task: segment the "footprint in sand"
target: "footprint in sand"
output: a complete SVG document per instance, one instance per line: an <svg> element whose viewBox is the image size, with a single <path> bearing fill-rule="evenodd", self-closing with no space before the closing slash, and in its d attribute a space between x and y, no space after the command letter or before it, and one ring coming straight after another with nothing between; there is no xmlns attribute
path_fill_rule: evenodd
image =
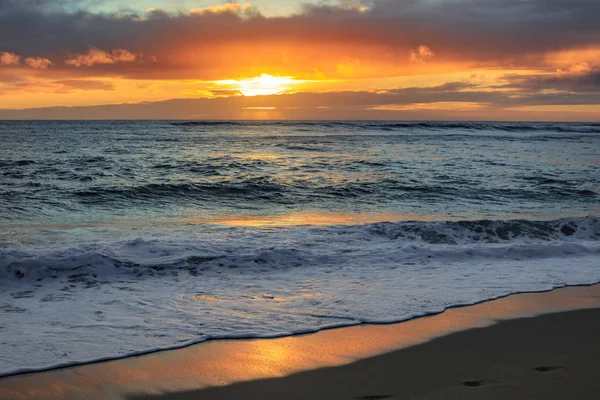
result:
<svg viewBox="0 0 600 400"><path fill-rule="evenodd" d="M472 380L468 380L470 381L465 381L461 384L464 386L471 387L479 387L483 385L484 383L484 381Z"/></svg>
<svg viewBox="0 0 600 400"><path fill-rule="evenodd" d="M538 366L540 367L535 367L534 370L536 371L546 373L544 372L549 372L560 369L565 368L561 366Z"/></svg>

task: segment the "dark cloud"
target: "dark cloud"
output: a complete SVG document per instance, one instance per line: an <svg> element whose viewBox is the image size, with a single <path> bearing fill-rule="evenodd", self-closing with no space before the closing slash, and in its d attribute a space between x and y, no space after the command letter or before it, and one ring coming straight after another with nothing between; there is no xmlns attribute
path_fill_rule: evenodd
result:
<svg viewBox="0 0 600 400"><path fill-rule="evenodd" d="M93 68L103 74L120 74L135 78L215 77L217 71L238 72L259 62L266 67L281 68L286 66L281 56L284 51L298 68L335 71L335 62L345 59L359 59L384 62L394 65L407 64L411 51L425 45L435 53L434 62L462 61L484 65L513 64L517 66L530 66L542 60L541 55L546 52L600 45L600 25L596 22L600 11L600 1L594 0L426 0L375 0L369 3L370 11L327 6L308 6L303 13L294 16L266 18L259 14L239 15L232 12L188 14L171 14L158 10L141 17L134 13L96 14L85 11L85 6L94 3L62 0L46 1L24 0L0 0L0 50L15 53L25 57L46 57L58 68L67 68L63 60L76 54L86 54L92 47L108 52L121 49L150 58L155 56L158 62L139 62L126 65L98 65Z"/></svg>
<svg viewBox="0 0 600 400"><path fill-rule="evenodd" d="M560 71L554 74L518 75L504 75L501 80L510 82L501 86L501 88L510 89L517 89L527 92L537 92L551 90L572 93L600 93L600 69L593 69L580 71Z"/></svg>
<svg viewBox="0 0 600 400"><path fill-rule="evenodd" d="M279 96L245 97L234 91L213 90L211 94L215 98L82 108L52 108L27 111L0 110L0 117L129 118L199 118L220 119L250 117L240 111L273 106L278 113L273 118L309 119L314 118L419 118L421 114L410 107L441 107L431 115L447 118L450 112L441 110L444 103L465 118L515 118L512 110L519 107L556 105L585 107L600 104L600 0L376 0L324 2L317 6L305 6L299 14L286 17L266 17L255 11L241 13L242 7L222 6L209 12L173 13L157 10L141 15L126 9L111 14L90 12L103 0L0 0L0 52L6 56L0 67L0 96L20 91L64 93L80 90L116 90L109 78L213 80L266 73L292 76L304 79L374 77L465 71L478 67L537 70L502 76L495 83L451 82L433 87L415 87L377 91L287 94Z"/></svg>
<svg viewBox="0 0 600 400"><path fill-rule="evenodd" d="M14 10L18 9L27 10L58 11L62 11L66 12L76 10L82 10L109 2L109 0L0 0L0 11L9 9Z"/></svg>

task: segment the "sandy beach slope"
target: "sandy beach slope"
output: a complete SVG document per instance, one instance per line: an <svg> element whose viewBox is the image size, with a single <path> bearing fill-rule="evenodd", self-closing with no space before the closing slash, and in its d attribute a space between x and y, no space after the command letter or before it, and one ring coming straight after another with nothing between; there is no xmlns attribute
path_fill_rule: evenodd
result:
<svg viewBox="0 0 600 400"><path fill-rule="evenodd" d="M441 314L390 325L366 325L324 331L314 334L271 339L214 341L176 350L106 362L0 379L0 400L108 399L112 400L263 399L353 399L357 400L400 399L600 399L600 285L559 289L545 293L520 294L472 306L450 309Z"/></svg>
<svg viewBox="0 0 600 400"><path fill-rule="evenodd" d="M131 397L138 400L239 399L349 399L363 400L394 399L600 399L600 309L590 309L553 314L530 318L506 321L490 327L470 330L449 335L424 344L356 362L349 365L315 370L296 374L287 377L247 382L227 386L167 395Z"/></svg>

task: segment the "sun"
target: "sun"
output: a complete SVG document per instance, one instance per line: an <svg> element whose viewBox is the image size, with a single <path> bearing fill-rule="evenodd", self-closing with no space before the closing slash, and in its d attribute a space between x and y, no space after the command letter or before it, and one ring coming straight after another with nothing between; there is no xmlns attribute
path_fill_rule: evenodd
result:
<svg viewBox="0 0 600 400"><path fill-rule="evenodd" d="M274 76L267 74L263 74L257 77L235 80L225 80L215 81L216 84L231 90L236 90L240 92L245 96L249 96L270 95L279 94L290 91L292 87L302 82L289 77Z"/></svg>

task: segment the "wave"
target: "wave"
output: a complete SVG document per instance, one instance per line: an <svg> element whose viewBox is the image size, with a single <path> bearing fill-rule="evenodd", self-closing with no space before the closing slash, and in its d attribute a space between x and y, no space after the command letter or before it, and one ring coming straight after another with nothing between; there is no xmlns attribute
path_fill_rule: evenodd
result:
<svg viewBox="0 0 600 400"><path fill-rule="evenodd" d="M93 287L108 279L115 279L124 275L138 279L157 276L170 276L181 274L196 276L206 273L233 273L237 270L246 273L259 274L268 270L277 270L281 271L323 263L334 265L347 258L341 255L316 253L302 249L276 249L264 247L243 251L236 255L231 255L220 249L195 249L189 244L138 240L126 243L100 246L82 245L65 249L48 249L44 251L0 251L0 276L4 278L39 282L45 279L54 279L67 276L70 283ZM402 246L385 254L399 264L418 261L441 261L450 262L470 260L505 261L534 260L580 256L600 256L600 243L588 243L564 242L556 243L483 244L470 246L458 245L452 247L436 246ZM159 249L167 247L172 251L158 256L140 253L133 255L127 252L119 253L116 249L134 245L142 252L157 253Z"/></svg>
<svg viewBox="0 0 600 400"><path fill-rule="evenodd" d="M275 126L320 128L366 128L387 131L413 129L430 130L494 131L513 132L543 132L591 134L600 133L600 124L596 123L546 123L538 122L530 123L506 122L432 121L399 121L395 122L383 121L186 121L169 123L173 126L204 127Z"/></svg>
<svg viewBox="0 0 600 400"><path fill-rule="evenodd" d="M134 186L92 186L67 193L86 204L121 203L128 201L177 200L204 201L208 200L229 201L242 199L246 201L268 201L280 204L298 204L326 199L338 198L342 200L361 198L362 201L380 204L383 201L393 201L410 198L419 199L464 199L496 202L506 200L535 200L544 201L549 196L580 201L590 201L598 197L598 193L584 187L578 182L573 183L545 180L540 178L537 182L532 178L523 179L533 183L529 186L521 188L479 188L466 185L444 185L433 182L429 184L386 177L380 180L336 182L284 179L266 176L258 176L250 178L231 180L195 182L187 181L168 183L150 183ZM165 170L174 169L216 177L227 175L222 170L236 170L242 172L257 171L261 168L263 161L258 162L231 162L217 166L210 163L158 164L151 168ZM357 165L384 168L384 164L378 163L371 165L366 162L362 162ZM14 191L8 190L3 194L8 196L19 195Z"/></svg>
<svg viewBox="0 0 600 400"><path fill-rule="evenodd" d="M257 170L262 167L268 167L274 165L267 160L255 159L257 160L246 160L239 158L225 156L223 157L214 157L199 161L173 161L154 164L149 168L161 170L170 170L183 171L195 173L200 173L204 176L217 175L223 175L229 171L236 170L247 172L251 170Z"/></svg>
<svg viewBox="0 0 600 400"><path fill-rule="evenodd" d="M242 199L246 200L253 199L266 199L275 196L286 189L283 186L267 178L255 178L234 182L212 183L195 183L191 182L173 183L152 183L144 185L134 186L94 187L83 190L75 191L75 196L87 203L107 202L111 203L126 200L146 200L170 198L193 198L197 200L216 197L222 199Z"/></svg>
<svg viewBox="0 0 600 400"><path fill-rule="evenodd" d="M36 164L37 163L33 160L28 160L25 159L21 160L16 160L8 161L0 160L0 169L4 169L4 168L8 169L16 167L25 166Z"/></svg>
<svg viewBox="0 0 600 400"><path fill-rule="evenodd" d="M170 125L175 126L185 126L189 127L200 126L238 126L247 125L243 122L229 121L186 121L184 122L171 122Z"/></svg>
<svg viewBox="0 0 600 400"><path fill-rule="evenodd" d="M557 123L559 124L547 123L519 123L509 122L505 123L499 122L400 122L398 123L388 123L366 124L370 127L385 130L415 129L434 130L483 131L514 132L542 132L594 134L595 133L600 133L600 124Z"/></svg>
<svg viewBox="0 0 600 400"><path fill-rule="evenodd" d="M68 245L0 247L0 310L3 341L0 345L0 376L181 347L213 339L276 337L364 323L392 323L442 312L448 308L477 303L515 293L549 290L556 287L600 282L600 217L591 217L565 218L551 221L491 220L431 222L411 221L328 227L301 226L265 229L206 227L149 234L143 239L102 240ZM103 343L100 347L86 344Z"/></svg>
<svg viewBox="0 0 600 400"><path fill-rule="evenodd" d="M545 241L562 240L569 236L582 240L600 240L600 218L591 216L580 218L567 218L548 221L508 220L488 220L441 222L414 222L380 223L366 227L371 231L379 233L393 239L402 239L414 241L419 241L431 244L441 244L496 243L519 240L540 240Z"/></svg>
<svg viewBox="0 0 600 400"><path fill-rule="evenodd" d="M466 259L513 260L600 254L600 218L595 217L557 219L552 221L490 220L444 222L397 222L321 228L306 226L279 229L248 246L247 240L259 231L237 228L237 236L227 230L227 241L220 234L200 236L195 238L149 239L137 239L107 243L85 243L74 246L24 249L0 249L0 276L10 279L43 279L72 274L75 281L91 285L116 274L127 274L139 277L178 273L197 275L205 272L242 270L259 273L263 270L285 270L319 264L340 265L347 257L355 257L359 248L363 255L371 252L385 253L389 260L399 263L431 259L452 261ZM322 245L323 241L329 242L329 246Z"/></svg>

